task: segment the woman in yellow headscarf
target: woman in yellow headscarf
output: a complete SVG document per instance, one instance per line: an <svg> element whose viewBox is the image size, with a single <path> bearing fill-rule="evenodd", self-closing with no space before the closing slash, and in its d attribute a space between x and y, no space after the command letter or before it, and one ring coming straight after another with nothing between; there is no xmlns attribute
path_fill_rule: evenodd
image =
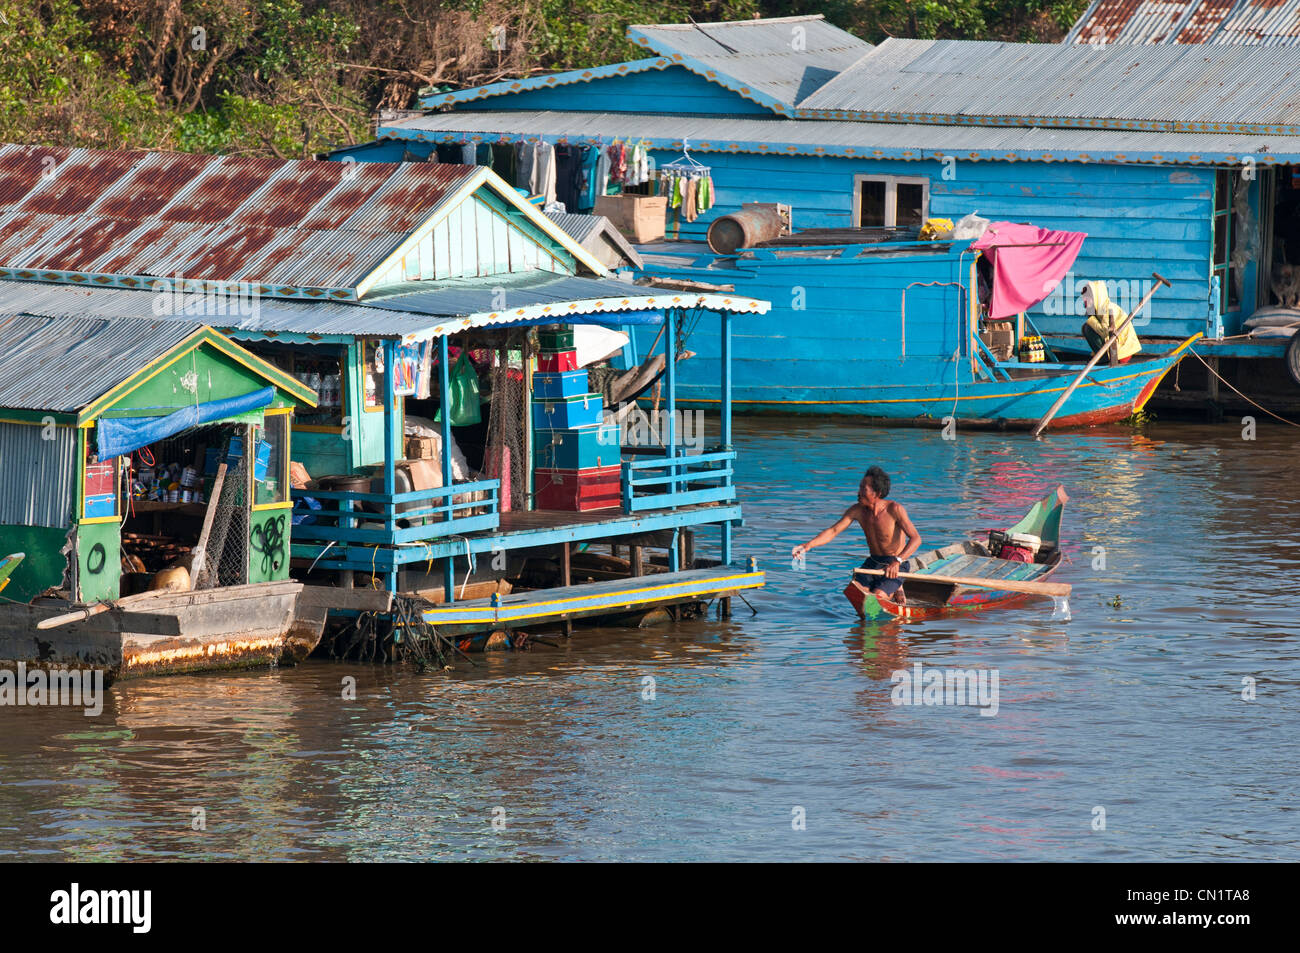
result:
<svg viewBox="0 0 1300 953"><path fill-rule="evenodd" d="M1098 351L1127 317L1127 313L1110 299L1104 281L1085 281L1081 294L1085 310L1089 316L1083 326L1082 333L1094 354ZM1116 345L1118 363L1124 363L1140 351L1141 346L1131 321L1120 332Z"/></svg>

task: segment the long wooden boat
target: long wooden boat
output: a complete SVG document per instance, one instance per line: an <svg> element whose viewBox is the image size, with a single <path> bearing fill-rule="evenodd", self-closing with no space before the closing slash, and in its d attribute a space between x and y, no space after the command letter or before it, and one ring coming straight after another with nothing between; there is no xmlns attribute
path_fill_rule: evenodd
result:
<svg viewBox="0 0 1300 953"><path fill-rule="evenodd" d="M982 541L967 541L953 544L911 557L913 574L955 576L995 580L1043 581L1056 571L1061 561L1059 542L1061 515L1068 498L1063 487L1058 487L1034 505L1022 519L1006 532L1037 535L1043 543L1035 562L1029 563L993 557ZM905 601L901 602L874 594L855 575L843 592L861 617L869 621L920 621L953 613L1016 605L1035 597L1018 592L913 579L906 580L903 590Z"/></svg>
<svg viewBox="0 0 1300 953"><path fill-rule="evenodd" d="M1032 429L1083 368L1090 353L1079 336L1078 352L1049 351L1039 363L996 359L978 336L976 258L969 241L927 242L903 241L878 244L745 249L732 256L713 255L697 243L666 244L643 250L645 278L725 283L737 293L772 301L772 310L737 324L730 342L734 412L857 415L883 425L941 427L953 419L963 429ZM1199 332L1170 347L1113 366L1104 361L1091 370L1049 425L1052 430L1120 422L1143 409L1164 377L1187 355ZM697 357L677 370L678 405L710 407L718 405L721 346L707 335L689 342ZM634 357L648 352L654 328L632 328ZM1018 324L1017 336L1034 334L1032 319Z"/></svg>
<svg viewBox="0 0 1300 953"><path fill-rule="evenodd" d="M314 649L323 634L326 613L309 598L299 598L304 586L296 581L278 581L193 591L157 592L91 616L88 611L96 607L53 598L39 598L31 604L0 604L0 668L14 668L20 661L28 668L102 670L107 681L152 675L227 670L301 661ZM40 621L83 611L87 617L39 630Z"/></svg>

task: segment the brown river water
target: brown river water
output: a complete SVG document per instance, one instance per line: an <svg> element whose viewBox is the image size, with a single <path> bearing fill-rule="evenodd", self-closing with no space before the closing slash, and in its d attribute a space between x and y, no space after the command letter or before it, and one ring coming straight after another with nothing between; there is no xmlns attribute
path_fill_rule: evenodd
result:
<svg viewBox="0 0 1300 953"><path fill-rule="evenodd" d="M1299 431L1261 424L1255 440L1243 440L1239 420L1212 426L1171 423L1029 437L868 428L852 422L751 417L738 423L739 475L747 525L737 533L736 557L754 555L768 572L768 587L735 606L734 618L643 630L581 629L559 648L484 655L448 674L317 660L293 669L128 681L110 688L101 717L61 708L0 708L0 858L7 860L413 860L454 859L674 860L1300 860L1300 616ZM840 516L867 465L882 464L929 547L1009 524L1058 481L1069 489L1059 580L1074 584L1069 621L1054 619L1050 601L897 628L861 625L839 591L866 550L853 529L794 569L788 551ZM992 717L971 705L894 705L891 672L923 667L997 672L999 701ZM356 701L342 698L346 678L356 679Z"/></svg>

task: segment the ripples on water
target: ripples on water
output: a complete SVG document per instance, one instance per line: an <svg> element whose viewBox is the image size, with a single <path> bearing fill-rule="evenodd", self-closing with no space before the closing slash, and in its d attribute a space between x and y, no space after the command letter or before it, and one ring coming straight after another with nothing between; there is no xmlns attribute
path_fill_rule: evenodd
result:
<svg viewBox="0 0 1300 953"><path fill-rule="evenodd" d="M1115 860L1300 858L1296 796L1300 506L1295 493L1298 456L1292 433L1266 429L1248 443L1234 426L1153 425L1144 436L1118 429L1053 435L1037 444L1022 435L971 434L946 442L936 432L753 418L738 426L746 526L738 535L737 555L755 555L769 572L767 589L749 596L757 616L737 601L733 620L641 631L583 630L564 648L483 656L449 676L320 661L280 672L142 680L113 687L102 719L54 709L7 709L0 753L0 857L7 859L660 859ZM1073 583L1072 622L1051 622L1051 603L897 628L858 625L839 591L865 549L855 529L809 556L805 572L791 571L788 550L833 521L849 503L862 469L883 464L929 548L987 527L1004 527L1059 481L1069 488L1061 579ZM890 672L913 665L999 670L1000 712L989 719L973 708L892 706ZM341 701L342 678L356 677L358 701ZM1257 700L1241 700L1245 676L1257 679ZM1094 806L1105 807L1107 830L1092 831ZM192 831L193 808L206 811L206 831ZM806 814L806 830L791 829L796 807Z"/></svg>

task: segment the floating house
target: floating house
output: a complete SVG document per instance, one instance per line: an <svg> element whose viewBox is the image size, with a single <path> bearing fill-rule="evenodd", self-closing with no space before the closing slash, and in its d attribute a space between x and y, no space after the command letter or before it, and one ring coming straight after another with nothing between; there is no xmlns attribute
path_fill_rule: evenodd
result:
<svg viewBox="0 0 1300 953"><path fill-rule="evenodd" d="M178 445L149 432L149 447L90 441L86 464L100 473L104 534L123 532L124 513L162 513L151 535L169 553L188 544L172 533L176 512L199 516L208 501L141 499L142 482L122 476L175 463L200 484L216 464L252 459L254 514L274 481L275 532L249 524L249 558L301 583L294 618L323 625L329 614L422 626L430 637L479 638L588 617L633 617L654 608L684 616L764 581L760 570L733 566L732 531L741 521L727 404L709 438L676 422L677 360L693 328L728 345L732 318L761 314L768 303L743 296L644 289L614 278L600 260L489 169L421 164L331 163L8 146L0 151L0 313L46 322L58 334L75 339L79 320L101 327L111 354L147 324L159 351L172 340L227 341L279 384L280 431L266 440ZM124 596L119 576L90 588L70 557L45 559L24 595L40 585L68 588L67 602L97 610ZM632 404L604 401L658 381L664 413L651 445L628 437ZM601 360L626 342L611 326L656 328L660 349L620 375ZM207 365L190 367L173 387L183 405ZM119 629L147 611L136 603L105 613ZM11 480L36 481L40 476L18 456ZM584 342L599 349L577 366ZM171 405L148 396L159 414Z"/></svg>
<svg viewBox="0 0 1300 953"><path fill-rule="evenodd" d="M296 650L304 631L294 623L300 584L288 580L290 419L295 408L311 408L316 396L307 387L219 333L191 321L160 321L143 315L112 320L80 316L71 310L63 317L3 313L0 326L0 453L6 485L0 495L0 551L23 554L8 581L0 611L0 659L7 665L73 664L101 668L112 677L270 662ZM125 597L124 612L94 617L77 608ZM169 471L162 462L132 471L131 462L156 456L186 464ZM66 623L43 633L38 627L62 615ZM205 479L204 460L211 460L213 479ZM132 613L127 604L149 607L146 614ZM314 647L319 626L305 638ZM137 494L119 491L134 484Z"/></svg>
<svg viewBox="0 0 1300 953"><path fill-rule="evenodd" d="M772 296L773 309L735 341L737 407L860 413L859 394L819 389L843 354L842 341L816 338L820 317L844 306L823 294L819 259L856 254L883 233L907 239L931 217L956 221L969 214L1088 235L1072 273L1026 317L1054 347L1081 347L1078 293L1085 280L1102 279L1129 308L1154 286L1153 272L1168 279L1136 323L1147 353L1164 353L1198 332L1207 361L1268 359L1250 371L1253 383L1270 374L1283 382L1286 339L1249 337L1253 315L1287 299L1294 267L1299 266L1300 112L1276 81L1300 69L1300 50L1286 46L1104 46L888 39L874 48L813 16L723 23L632 26L627 35L651 54L642 59L426 96L419 111L382 115L376 141L338 151L332 158L429 158L448 145L530 141L572 146L645 145L658 167L702 166L711 181L713 205L694 216L668 211L665 239L636 246L647 264L638 274L716 284L757 293L753 248L720 255L703 244L711 224L752 204L787 207L794 235L780 238L788 252L813 230L844 233L816 239L803 280ZM683 371L686 388L711 388L700 363Z"/></svg>

